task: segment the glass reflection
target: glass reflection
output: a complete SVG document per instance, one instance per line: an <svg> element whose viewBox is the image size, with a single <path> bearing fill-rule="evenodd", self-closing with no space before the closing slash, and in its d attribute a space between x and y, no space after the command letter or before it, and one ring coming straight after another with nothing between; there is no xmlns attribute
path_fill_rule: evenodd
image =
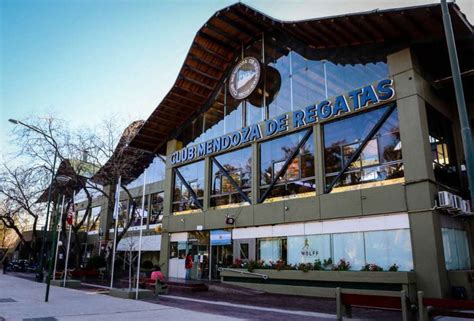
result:
<svg viewBox="0 0 474 321"><path fill-rule="evenodd" d="M403 177L402 152L397 111L395 109L379 130L363 149L358 159L350 164L346 172L335 186L341 186L354 185L368 182L379 181ZM335 121L324 125L325 167L326 181L328 187L359 147L362 142L382 116L388 107L383 107L372 111Z"/></svg>
<svg viewBox="0 0 474 321"><path fill-rule="evenodd" d="M174 178L173 212L185 211L186 210L198 209L199 207L191 196L192 194L186 185L188 185L196 195L198 201L202 203L204 191L204 160L182 166L174 170L178 170L183 177L187 184L183 183L177 174L174 175Z"/></svg>
<svg viewBox="0 0 474 321"><path fill-rule="evenodd" d="M307 141L300 149L298 154L290 163L286 171L278 178L277 182L270 192L269 198L294 195L313 192L315 191L314 152L313 134L311 134ZM263 194L280 171L306 133L306 130L295 133L264 142L260 144L260 190Z"/></svg>
<svg viewBox="0 0 474 321"><path fill-rule="evenodd" d="M216 156L215 159L225 170L228 175L233 179L244 193L251 199L251 163L252 157L251 152L251 148L247 147L242 149ZM218 206L230 204L238 204L246 202L236 189L224 173L220 169L213 161L212 169L211 206Z"/></svg>

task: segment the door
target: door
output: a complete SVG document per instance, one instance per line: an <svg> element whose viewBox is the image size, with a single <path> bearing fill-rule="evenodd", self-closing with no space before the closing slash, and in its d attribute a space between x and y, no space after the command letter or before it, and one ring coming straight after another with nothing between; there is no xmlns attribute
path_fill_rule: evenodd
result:
<svg viewBox="0 0 474 321"><path fill-rule="evenodd" d="M212 279L220 279L220 272L217 270L221 267L230 267L233 262L233 248L231 244L227 245L218 245L212 246L212 266L211 275Z"/></svg>

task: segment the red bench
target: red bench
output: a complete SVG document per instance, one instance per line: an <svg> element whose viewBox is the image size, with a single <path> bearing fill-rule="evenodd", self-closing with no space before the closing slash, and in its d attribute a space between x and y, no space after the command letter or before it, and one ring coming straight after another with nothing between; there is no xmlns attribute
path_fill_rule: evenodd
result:
<svg viewBox="0 0 474 321"><path fill-rule="evenodd" d="M364 294L344 293L343 294L341 288L336 288L337 314L337 319L341 320L344 315L350 318L352 317L352 311L351 307L354 306L368 308L398 310L402 312L402 321L408 321L408 312L409 300L406 296L405 291L400 291L398 296L368 295Z"/></svg>
<svg viewBox="0 0 474 321"><path fill-rule="evenodd" d="M426 320L431 320L437 316L449 316L454 317L474 319L474 312L465 312L474 310L474 301L470 300L443 299L437 298L423 298L423 292L419 290L418 295L419 317L419 321Z"/></svg>

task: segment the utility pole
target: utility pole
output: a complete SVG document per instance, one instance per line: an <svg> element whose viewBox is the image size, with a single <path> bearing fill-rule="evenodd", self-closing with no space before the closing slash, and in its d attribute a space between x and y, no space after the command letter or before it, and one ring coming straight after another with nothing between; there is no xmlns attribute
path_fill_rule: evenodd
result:
<svg viewBox="0 0 474 321"><path fill-rule="evenodd" d="M461 132L468 180L471 202L474 206L474 146L472 134L469 122L469 118L465 101L457 52L455 42L452 24L448 6L446 0L441 0L442 15L444 27L452 74L458 111L461 127Z"/></svg>

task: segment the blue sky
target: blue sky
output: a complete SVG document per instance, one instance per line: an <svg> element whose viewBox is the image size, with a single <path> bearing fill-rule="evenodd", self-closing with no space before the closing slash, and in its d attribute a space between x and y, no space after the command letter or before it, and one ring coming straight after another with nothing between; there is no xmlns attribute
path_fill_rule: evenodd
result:
<svg viewBox="0 0 474 321"><path fill-rule="evenodd" d="M99 120L114 115L130 120L147 118L173 84L196 32L214 12L235 2L226 0L190 1L137 0L131 1L93 0L1 0L0 8L0 155L12 150L8 137L12 125L7 122L8 118L26 119L30 116L55 116L69 122L76 127L92 125ZM303 1L259 0L246 3L274 17L286 20L301 19L376 9L430 3L435 1L412 0L398 1L378 0L350 1L339 0L323 1ZM457 3L473 22L474 0L464 0Z"/></svg>

